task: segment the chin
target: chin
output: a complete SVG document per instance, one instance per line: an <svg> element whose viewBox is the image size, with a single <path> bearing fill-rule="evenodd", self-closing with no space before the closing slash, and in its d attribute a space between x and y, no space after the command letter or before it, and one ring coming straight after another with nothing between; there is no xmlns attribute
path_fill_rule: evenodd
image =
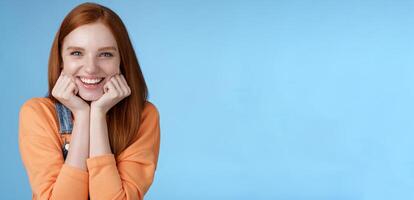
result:
<svg viewBox="0 0 414 200"><path fill-rule="evenodd" d="M88 101L95 101L97 100L103 95L102 92L98 93L99 92L92 92L94 93L88 92L87 93L85 92L80 91L79 94L79 95L83 100Z"/></svg>

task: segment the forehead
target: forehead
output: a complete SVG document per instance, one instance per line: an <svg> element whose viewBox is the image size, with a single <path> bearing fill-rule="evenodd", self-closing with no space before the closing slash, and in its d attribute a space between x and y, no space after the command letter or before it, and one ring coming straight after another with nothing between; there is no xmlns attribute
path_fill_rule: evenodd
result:
<svg viewBox="0 0 414 200"><path fill-rule="evenodd" d="M114 37L109 28L102 23L91 23L93 24L88 24L80 26L75 29L66 36L63 41L63 47L70 46L75 46L82 47L86 49L95 49L99 48L103 46L113 46L117 47L116 41Z"/></svg>

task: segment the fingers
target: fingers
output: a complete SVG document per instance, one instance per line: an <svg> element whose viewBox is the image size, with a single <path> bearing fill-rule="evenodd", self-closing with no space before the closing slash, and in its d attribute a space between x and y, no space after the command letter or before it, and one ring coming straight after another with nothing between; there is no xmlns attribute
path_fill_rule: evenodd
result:
<svg viewBox="0 0 414 200"><path fill-rule="evenodd" d="M78 91L78 89L75 82L74 77L73 77L69 75L65 75L62 71L57 81L56 82L54 87L52 91L52 95L56 98L58 98L69 99L73 94L76 95Z"/></svg>
<svg viewBox="0 0 414 200"><path fill-rule="evenodd" d="M72 82L70 78L71 77L64 76L63 87L61 87L65 89L63 89L63 93L67 93L69 92L68 90L70 86L71 81Z"/></svg>
<svg viewBox="0 0 414 200"><path fill-rule="evenodd" d="M79 89L76 85L75 83L76 88L75 86L74 96L75 95L77 95L79 91Z"/></svg>
<svg viewBox="0 0 414 200"><path fill-rule="evenodd" d="M113 81L108 81L104 86L104 90L107 92L109 92L113 94L113 97L116 97L117 95L117 91L115 86L114 85Z"/></svg>
<svg viewBox="0 0 414 200"><path fill-rule="evenodd" d="M56 82L52 91L52 95L55 97L60 96L60 95L64 90L63 91L64 87L64 79L63 72L61 72L60 76L59 76L57 81Z"/></svg>
<svg viewBox="0 0 414 200"><path fill-rule="evenodd" d="M62 94L64 99L68 100L75 94L74 91L76 91L76 86L73 82L69 82L69 83L64 93Z"/></svg>
<svg viewBox="0 0 414 200"><path fill-rule="evenodd" d="M63 88L64 86L63 93L72 96L70 95L74 94L76 95L78 89L75 82L74 77L73 77L69 75L64 75Z"/></svg>
<svg viewBox="0 0 414 200"><path fill-rule="evenodd" d="M120 75L116 75L112 77L110 81L112 82L115 87L116 91L120 93L121 96L123 92L122 90L119 81L118 83L118 78L116 78Z"/></svg>
<svg viewBox="0 0 414 200"><path fill-rule="evenodd" d="M106 112L119 102L126 97L130 95L130 89L125 79L122 75L117 74L109 78L109 80L105 83L103 88L105 93L100 99L92 103L91 106L96 107Z"/></svg>
<svg viewBox="0 0 414 200"><path fill-rule="evenodd" d="M75 96L78 92L78 88L76 84L75 79L73 76L70 76L70 79L71 83L69 84L73 85L73 87L70 91L71 93L72 91Z"/></svg>
<svg viewBox="0 0 414 200"><path fill-rule="evenodd" d="M132 93L131 92L129 85L128 85L126 80L124 76L122 75L120 75L120 83L121 81L123 86L124 86L127 97L128 96Z"/></svg>
<svg viewBox="0 0 414 200"><path fill-rule="evenodd" d="M114 92L116 92L116 96L123 97L129 96L130 94L130 89L123 75L116 75L112 77L109 82L111 82L114 88Z"/></svg>
<svg viewBox="0 0 414 200"><path fill-rule="evenodd" d="M62 75L63 71L62 71L59 76L56 82L52 91L53 96L54 95L56 94L59 89L60 91L60 87L62 78L61 79Z"/></svg>
<svg viewBox="0 0 414 200"><path fill-rule="evenodd" d="M117 83L118 81L120 87L119 88L122 92L124 97L125 96L129 96L130 94L130 89L123 75L121 74L117 76L116 75Z"/></svg>

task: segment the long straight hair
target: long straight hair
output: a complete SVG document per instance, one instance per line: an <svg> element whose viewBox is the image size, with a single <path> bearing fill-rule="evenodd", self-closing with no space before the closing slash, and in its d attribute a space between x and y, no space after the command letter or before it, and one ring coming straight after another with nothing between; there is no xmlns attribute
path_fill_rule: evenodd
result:
<svg viewBox="0 0 414 200"><path fill-rule="evenodd" d="M141 120L140 116L148 96L148 90L136 55L132 45L126 28L119 16L115 12L108 8L95 3L83 3L74 8L64 19L55 37L51 48L48 66L48 97L54 102L58 101L52 96L51 92L63 68L63 64L61 54L64 38L73 30L80 26L92 23L99 22L107 26L111 31L114 36L119 48L120 58L120 71L124 76L131 90L131 95L122 100L109 110L107 114L108 132L112 153L118 155L126 148L133 143L137 136Z"/></svg>

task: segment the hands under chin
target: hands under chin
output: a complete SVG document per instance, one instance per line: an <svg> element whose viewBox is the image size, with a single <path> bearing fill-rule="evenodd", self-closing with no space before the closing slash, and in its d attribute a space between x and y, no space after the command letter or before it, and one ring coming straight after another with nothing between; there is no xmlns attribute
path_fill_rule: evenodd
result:
<svg viewBox="0 0 414 200"><path fill-rule="evenodd" d="M52 91L52 96L54 97L60 102L68 108L76 115L78 113L88 113L90 108L88 104L82 99L78 96L76 94L78 93L78 89L75 83L75 81L73 77L69 75L66 75L62 72L59 77Z"/></svg>
<svg viewBox="0 0 414 200"><path fill-rule="evenodd" d="M130 95L131 91L127 83L127 82L122 74L117 74L119 75L115 75L108 80L105 84L103 88L104 89L104 93L98 100L94 101L91 102L91 110L105 114L115 105L123 99Z"/></svg>

